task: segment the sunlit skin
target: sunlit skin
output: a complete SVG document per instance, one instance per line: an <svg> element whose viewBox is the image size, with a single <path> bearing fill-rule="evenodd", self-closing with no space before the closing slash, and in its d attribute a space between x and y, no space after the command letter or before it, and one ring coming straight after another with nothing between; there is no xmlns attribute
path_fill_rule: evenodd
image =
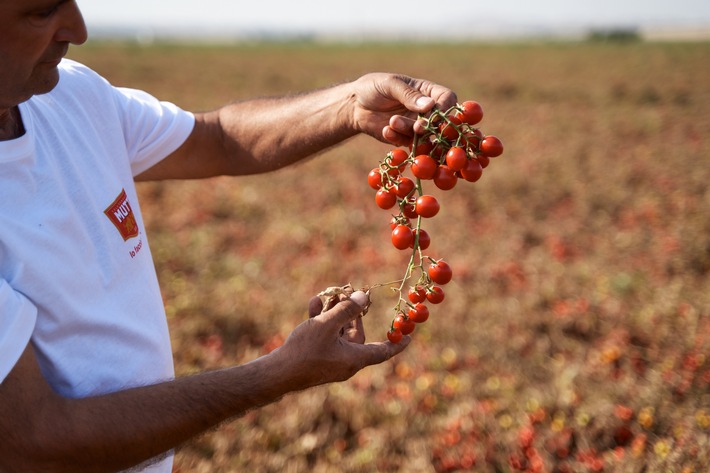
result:
<svg viewBox="0 0 710 473"><path fill-rule="evenodd" d="M358 291L348 299L298 325L280 348L250 362L224 369L79 399L60 397L45 380L32 343L28 343L16 364L0 385L0 471L104 472L121 470L159 456L223 421L280 399L283 395L326 383L346 380L364 367L383 362L403 351L411 339L407 335L397 344L382 341L367 343L359 316L370 301L365 293ZM157 164L134 178L141 180L192 179L215 176L264 173L296 163L361 133L399 146L410 143L419 123L414 123L419 114L427 114L436 106L444 110L456 103L456 95L447 88L425 80L387 73L370 73L350 82L296 96L234 102L209 112L195 114L194 128L183 144ZM18 105L34 96L50 92L59 82L58 65L71 45L83 44L87 38L86 25L74 0L0 0L0 142L23 135Z"/></svg>
<svg viewBox="0 0 710 473"><path fill-rule="evenodd" d="M19 128L17 121L19 117L16 106L34 95L47 93L55 87L59 80L58 65L67 52L71 44L79 45L87 40L87 30L82 16L75 1L67 0L0 0L0 139L11 139Z"/></svg>

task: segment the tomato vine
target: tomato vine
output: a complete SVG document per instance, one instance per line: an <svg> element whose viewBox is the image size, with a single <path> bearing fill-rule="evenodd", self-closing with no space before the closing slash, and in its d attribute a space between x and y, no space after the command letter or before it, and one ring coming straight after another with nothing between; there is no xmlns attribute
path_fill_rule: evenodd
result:
<svg viewBox="0 0 710 473"><path fill-rule="evenodd" d="M441 207L435 196L425 193L424 182L431 181L438 188L445 191L453 189L460 180L473 183L480 179L491 158L499 157L503 152L503 143L498 137L484 134L476 125L483 119L483 109L477 101L467 101L443 111L435 108L428 116L419 115L425 131L415 135L408 149L397 148L390 151L368 175L368 183L376 192L376 204L384 210L399 209L390 220L393 246L400 250L412 249L403 278L393 283L376 285L385 286L398 284L399 299L394 308L394 316L386 336L392 343L399 343L404 335L412 333L417 325L428 320L430 313L425 303L436 304L443 302L445 293L442 287L453 279L453 271L445 260L426 255L422 252L430 247L431 237L422 227L423 220L436 217ZM409 282L410 286L405 297L404 291ZM412 174L412 178L403 175L407 171Z"/></svg>

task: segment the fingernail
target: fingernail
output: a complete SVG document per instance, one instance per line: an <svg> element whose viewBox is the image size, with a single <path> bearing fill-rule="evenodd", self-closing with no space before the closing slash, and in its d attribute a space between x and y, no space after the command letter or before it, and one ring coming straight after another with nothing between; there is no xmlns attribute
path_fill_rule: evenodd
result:
<svg viewBox="0 0 710 473"><path fill-rule="evenodd" d="M365 307L369 301L369 299L367 295L362 291L356 291L350 296L350 300L354 301L355 302L362 307Z"/></svg>
<svg viewBox="0 0 710 473"><path fill-rule="evenodd" d="M432 97L422 96L416 100L416 104L417 106L422 108L426 108L432 105L433 101Z"/></svg>
<svg viewBox="0 0 710 473"><path fill-rule="evenodd" d="M393 129L398 130L402 130L406 128L406 123L401 117L397 116L396 116L391 119L390 125Z"/></svg>

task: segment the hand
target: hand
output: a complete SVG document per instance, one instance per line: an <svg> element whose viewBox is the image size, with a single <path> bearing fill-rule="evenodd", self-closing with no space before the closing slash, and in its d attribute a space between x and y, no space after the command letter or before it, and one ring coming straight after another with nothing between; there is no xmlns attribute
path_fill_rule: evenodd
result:
<svg viewBox="0 0 710 473"><path fill-rule="evenodd" d="M364 367L380 363L389 359L404 350L412 338L406 337L396 345L388 341L365 344L365 337L360 315L368 302L368 296L362 291L356 291L347 299L337 302L332 308L321 313L321 302L313 299L309 305L309 319L297 326L287 339L284 345L271 354L280 358L282 363L290 368L283 370L292 378L293 391L326 383L347 380Z"/></svg>
<svg viewBox="0 0 710 473"><path fill-rule="evenodd" d="M350 342L365 344L365 337L364 326L362 322L362 317L358 316L340 329L340 335ZM331 309L339 302L347 300L350 297L344 293L335 297L331 297L325 308L323 305L323 300L318 296L311 297L308 310L309 314L309 318L315 317L322 313ZM352 293L355 291L351 290L348 292Z"/></svg>
<svg viewBox="0 0 710 473"><path fill-rule="evenodd" d="M446 110L456 104L457 98L455 93L449 89L426 80L416 79L401 75L381 73L370 73L354 82L354 119L357 130L368 134L380 140L399 146L405 146L411 143L413 134L423 132L416 119L420 113L425 114L431 111L435 106L442 110Z"/></svg>

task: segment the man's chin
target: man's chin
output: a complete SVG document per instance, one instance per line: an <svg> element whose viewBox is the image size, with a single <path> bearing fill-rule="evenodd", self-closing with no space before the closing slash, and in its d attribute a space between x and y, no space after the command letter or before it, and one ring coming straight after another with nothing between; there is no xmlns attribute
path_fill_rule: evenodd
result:
<svg viewBox="0 0 710 473"><path fill-rule="evenodd" d="M45 94L50 92L58 85L60 77L59 72L56 66L42 75L42 79L37 82L33 88L33 95L40 95Z"/></svg>

